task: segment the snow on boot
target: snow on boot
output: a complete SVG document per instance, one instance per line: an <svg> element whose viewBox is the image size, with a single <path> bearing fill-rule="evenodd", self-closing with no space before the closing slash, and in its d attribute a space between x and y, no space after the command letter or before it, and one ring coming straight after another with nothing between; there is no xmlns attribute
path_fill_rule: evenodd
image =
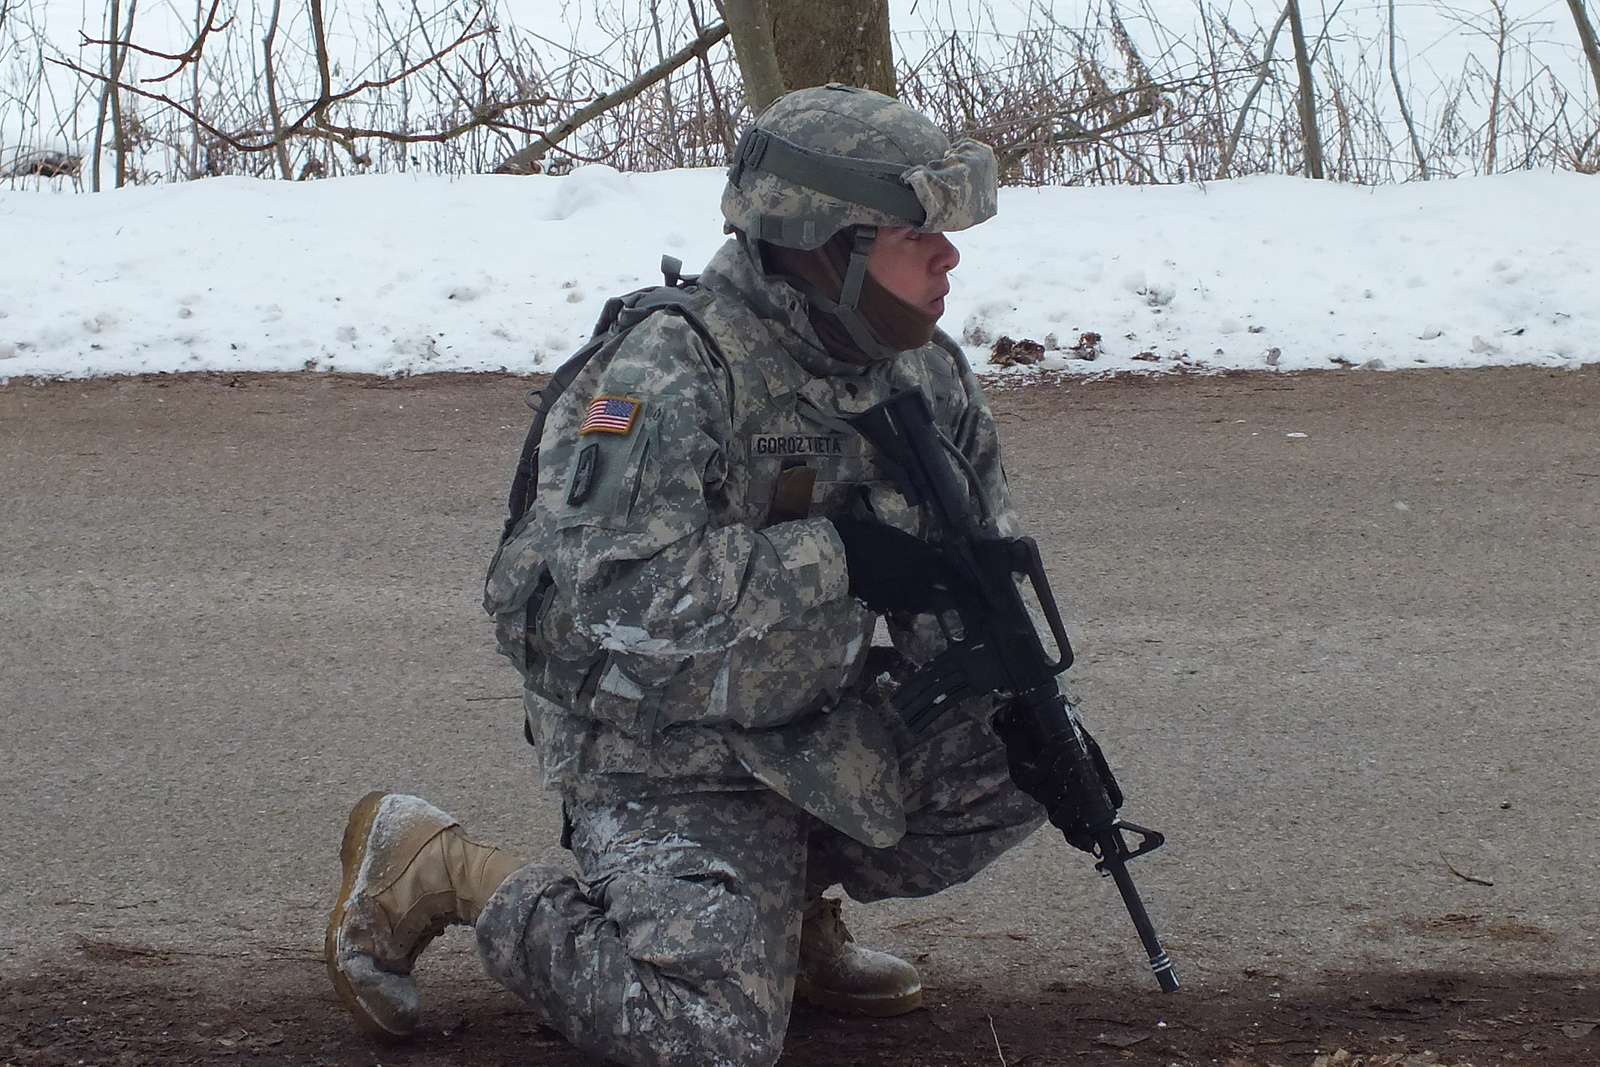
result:
<svg viewBox="0 0 1600 1067"><path fill-rule="evenodd" d="M911 1012L920 1006L922 998L921 978L913 965L890 954L857 946L842 920L840 900L821 897L804 908L795 996L816 1006L837 1011L883 1017Z"/></svg>
<svg viewBox="0 0 1600 1067"><path fill-rule="evenodd" d="M419 1019L419 1001L411 970L421 951L450 923L473 924L490 895L520 864L504 851L470 841L450 816L418 797L373 791L362 798L351 811L341 846L342 885L327 928L324 959L339 997L363 1029L383 1037L404 1037L413 1031Z"/></svg>

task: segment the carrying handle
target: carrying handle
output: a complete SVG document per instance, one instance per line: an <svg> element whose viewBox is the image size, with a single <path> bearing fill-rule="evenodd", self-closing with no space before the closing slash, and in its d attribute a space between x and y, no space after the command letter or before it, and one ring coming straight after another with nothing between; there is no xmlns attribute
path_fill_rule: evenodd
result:
<svg viewBox="0 0 1600 1067"><path fill-rule="evenodd" d="M1053 596L1036 541L1031 537L1022 537L1012 541L1015 558L1015 570L1026 574L1047 621L1059 655L1057 659L1049 662L1049 670L1055 673L1063 672L1073 664L1072 648L1056 601Z"/></svg>

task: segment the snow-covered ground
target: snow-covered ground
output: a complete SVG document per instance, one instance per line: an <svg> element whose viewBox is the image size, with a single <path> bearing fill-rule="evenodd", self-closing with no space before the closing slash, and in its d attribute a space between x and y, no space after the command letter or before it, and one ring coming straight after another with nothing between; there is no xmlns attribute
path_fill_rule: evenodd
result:
<svg viewBox="0 0 1600 1067"><path fill-rule="evenodd" d="M697 267L722 241L717 203L722 174L708 170L629 174L589 166L566 176L444 178L388 175L299 183L220 179L85 195L0 190L0 378L218 370L329 370L399 374L452 370L549 370L582 341L606 297L654 281L662 252ZM1046 343L1046 365L1078 372L1330 368L1341 362L1396 368L1600 362L1600 176L1520 172L1499 177L1366 188L1270 176L1191 187L1003 189L998 218L956 239L962 254L944 324L982 365L1001 334ZM1079 360L1070 349L1091 331L1102 337L1097 360Z"/></svg>

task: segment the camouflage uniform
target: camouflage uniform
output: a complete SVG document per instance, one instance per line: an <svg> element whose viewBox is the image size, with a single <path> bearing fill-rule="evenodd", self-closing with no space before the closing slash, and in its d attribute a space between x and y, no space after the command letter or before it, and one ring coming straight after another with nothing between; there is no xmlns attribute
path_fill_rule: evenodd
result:
<svg viewBox="0 0 1600 1067"><path fill-rule="evenodd" d="M584 1051L629 1064L771 1064L780 1052L793 991L802 902L839 883L858 901L929 894L965 880L1039 825L1039 807L1010 784L1003 746L989 728L989 698L957 705L913 738L880 699L878 678L864 676L876 617L849 595L843 546L829 521L862 493L876 517L919 536L935 538L868 443L842 421L903 389L919 389L932 401L938 424L976 468L1000 535L1020 534L1004 481L993 420L971 371L949 339L861 367L826 355L807 316L807 300L784 280L764 275L744 242L730 239L703 272L696 311L716 350L682 316L657 312L593 358L551 412L544 432L535 503L497 559L485 592L503 651L524 674L526 712L546 782L563 796L579 877L540 866L523 867L490 898L475 926L485 967ZM914 663L937 650L931 619L889 619L893 642ZM622 416L599 431L579 432L608 398L622 402Z"/></svg>

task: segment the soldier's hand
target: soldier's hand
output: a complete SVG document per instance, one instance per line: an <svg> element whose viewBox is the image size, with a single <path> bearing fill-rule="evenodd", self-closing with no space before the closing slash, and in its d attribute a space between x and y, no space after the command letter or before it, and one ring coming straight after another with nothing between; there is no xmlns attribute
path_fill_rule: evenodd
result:
<svg viewBox="0 0 1600 1067"><path fill-rule="evenodd" d="M1044 807L1050 822L1063 832L1070 845L1084 851L1093 853L1096 846L1083 817L1082 806L1086 790L1104 788L1113 809L1121 807L1123 795L1098 745L1080 721L1078 731L1083 740L1088 760L1080 758L1075 746L1063 737L1042 742L1026 729L1012 707L1004 706L996 714L993 726L1006 745L1009 771L1015 784Z"/></svg>
<svg viewBox="0 0 1600 1067"><path fill-rule="evenodd" d="M940 547L878 520L841 516L830 519L845 549L851 594L876 612L923 612L951 605L970 592L968 582Z"/></svg>

